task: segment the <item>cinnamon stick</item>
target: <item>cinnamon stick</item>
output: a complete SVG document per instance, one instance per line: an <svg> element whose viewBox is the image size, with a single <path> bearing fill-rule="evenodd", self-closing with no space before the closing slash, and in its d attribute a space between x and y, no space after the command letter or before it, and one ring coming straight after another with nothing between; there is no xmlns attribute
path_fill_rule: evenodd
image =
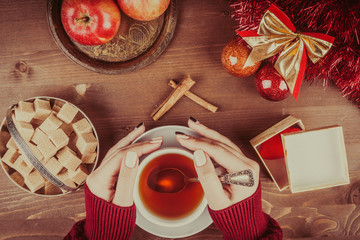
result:
<svg viewBox="0 0 360 240"><path fill-rule="evenodd" d="M186 96L193 101L201 106L214 113L217 111L218 107L208 102L196 95L189 91L186 91L184 95ZM178 85L175 81L171 80L169 82L170 87L176 88Z"/></svg>
<svg viewBox="0 0 360 240"><path fill-rule="evenodd" d="M191 76L187 76L180 84L178 84L171 94L157 107L151 115L152 118L156 121L160 118L188 91L195 83L190 77Z"/></svg>

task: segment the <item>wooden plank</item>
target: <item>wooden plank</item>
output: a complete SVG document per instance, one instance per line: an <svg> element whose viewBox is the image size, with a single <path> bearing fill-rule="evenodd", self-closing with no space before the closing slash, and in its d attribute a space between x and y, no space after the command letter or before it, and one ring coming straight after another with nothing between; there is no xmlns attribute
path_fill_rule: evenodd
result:
<svg viewBox="0 0 360 240"><path fill-rule="evenodd" d="M223 70L220 59L222 48L235 36L234 31L235 22L225 15L226 9L222 3L228 1L206 0L199 1L183 0L179 1L179 19L174 37L165 51L156 61L145 68L131 73L120 75L101 75L82 68L72 62L62 53L53 40L49 31L46 19L46 1L23 0L19 1L4 1L0 10L0 29L2 56L0 60L0 81L2 93L0 112L5 116L6 109L12 104L29 97L47 95L65 99L80 107L92 120L99 134L101 154L100 159L106 154L107 150L139 123L144 122L147 129L168 125L185 125L189 116L193 116L201 122L225 135L239 145L246 155L261 163L248 141L290 114L300 118L308 130L336 124L343 126L348 159L351 184L343 186L296 194L292 194L287 190L279 192L267 173L265 168L261 166L261 178L263 190L263 209L279 221L284 231L285 239L355 239L359 237L358 226L360 197L360 161L360 130L358 126L360 115L359 108L341 96L337 88L331 84L325 90L321 83L311 84L304 82L297 102L292 97L280 102L270 102L261 98L256 91L253 76L246 78L237 78L229 75ZM85 209L82 191L56 198L46 198L33 195L18 189L0 170L0 239L61 239L70 229L75 222L85 217ZM195 104L190 99L182 98L165 116L155 123L149 115L169 93L168 80L173 79L179 81L189 74L198 82L190 90L219 107L219 111L212 113ZM221 239L221 233L212 225L201 233L184 239ZM137 227L132 239L164 239L152 235ZM80 83L86 86L81 93L77 89Z"/></svg>
<svg viewBox="0 0 360 240"><path fill-rule="evenodd" d="M295 207L272 209L271 213L277 220L281 226L285 237L288 238L304 238L311 237L316 238L327 237L331 239L341 239L344 237L351 237L358 236L359 225L360 205L347 204L345 205L327 205L303 207Z"/></svg>

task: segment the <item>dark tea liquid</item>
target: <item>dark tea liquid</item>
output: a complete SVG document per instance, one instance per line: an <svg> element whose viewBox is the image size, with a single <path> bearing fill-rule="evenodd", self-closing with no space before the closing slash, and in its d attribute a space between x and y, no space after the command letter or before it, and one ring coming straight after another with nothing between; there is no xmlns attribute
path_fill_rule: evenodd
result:
<svg viewBox="0 0 360 240"><path fill-rule="evenodd" d="M146 208L156 216L168 219L176 219L185 217L193 212L200 204L204 195L200 182L191 182L187 183L183 190L175 193L162 193L152 190L147 183L148 177L151 172L169 168L175 168L179 170L189 177L197 177L197 175L194 166L193 160L185 156L178 154L164 154L153 159L143 170L139 179L139 194Z"/></svg>

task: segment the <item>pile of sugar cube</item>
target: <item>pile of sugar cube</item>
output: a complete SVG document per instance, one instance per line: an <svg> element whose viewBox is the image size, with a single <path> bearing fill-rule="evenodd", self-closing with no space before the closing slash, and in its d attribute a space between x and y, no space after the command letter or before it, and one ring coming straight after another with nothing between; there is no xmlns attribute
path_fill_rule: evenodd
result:
<svg viewBox="0 0 360 240"><path fill-rule="evenodd" d="M16 127L27 144L34 154L51 173L68 186L76 188L84 182L89 173L93 169L97 154L98 141L94 134L92 126L82 113L70 103L56 100L51 104L49 99L43 99L37 98L32 101L20 101L14 109L13 119ZM66 191L57 187L41 175L21 152L4 124L0 133L0 153L3 166L13 180L19 185L31 191L39 194L50 195L62 194Z"/></svg>

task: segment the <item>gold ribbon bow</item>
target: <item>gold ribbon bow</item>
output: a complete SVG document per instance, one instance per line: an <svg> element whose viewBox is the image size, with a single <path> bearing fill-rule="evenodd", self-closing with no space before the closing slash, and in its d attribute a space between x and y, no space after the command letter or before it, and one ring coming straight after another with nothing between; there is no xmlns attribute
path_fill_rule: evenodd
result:
<svg viewBox="0 0 360 240"><path fill-rule="evenodd" d="M306 67L307 55L310 59L314 63L318 62L330 49L334 40L334 37L319 33L301 33L297 32L294 26L286 14L279 9L275 5L271 5L264 15L257 31L236 31L253 49L245 63L244 68L252 65L257 62L280 53L275 65L275 69L282 75L295 99L297 98Z"/></svg>

